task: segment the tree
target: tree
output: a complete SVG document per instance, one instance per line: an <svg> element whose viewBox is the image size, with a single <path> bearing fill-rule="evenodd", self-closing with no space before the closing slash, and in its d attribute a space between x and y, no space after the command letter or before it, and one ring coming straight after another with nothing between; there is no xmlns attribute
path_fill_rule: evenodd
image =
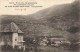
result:
<svg viewBox="0 0 80 52"><path fill-rule="evenodd" d="M80 30L80 28L75 26L70 27L67 31L71 34L68 36L68 39L70 42L71 43L70 48L75 49L78 47L77 42L79 41L79 37L78 33Z"/></svg>

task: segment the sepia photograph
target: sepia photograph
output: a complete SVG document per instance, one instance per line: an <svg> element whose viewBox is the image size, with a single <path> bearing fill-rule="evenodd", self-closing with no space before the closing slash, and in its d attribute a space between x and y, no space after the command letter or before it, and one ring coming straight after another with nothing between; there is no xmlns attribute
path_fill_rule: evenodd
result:
<svg viewBox="0 0 80 52"><path fill-rule="evenodd" d="M9 0L1 0L0 3L0 52L80 52L80 20L79 13L80 15L79 10L80 8L79 4L79 0L59 0L61 1L57 0L11 0L13 1Z"/></svg>

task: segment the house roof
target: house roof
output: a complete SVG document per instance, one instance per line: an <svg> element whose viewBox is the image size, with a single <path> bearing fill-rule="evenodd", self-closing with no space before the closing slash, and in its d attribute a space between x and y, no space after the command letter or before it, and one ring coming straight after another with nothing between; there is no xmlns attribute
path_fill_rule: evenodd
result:
<svg viewBox="0 0 80 52"><path fill-rule="evenodd" d="M45 38L43 37L52 38L64 38L64 36L56 35L54 36L37 36L40 38Z"/></svg>
<svg viewBox="0 0 80 52"><path fill-rule="evenodd" d="M4 26L5 25L1 26L1 27L0 31L3 32L12 32L23 33L19 28L14 22L11 22L11 23Z"/></svg>

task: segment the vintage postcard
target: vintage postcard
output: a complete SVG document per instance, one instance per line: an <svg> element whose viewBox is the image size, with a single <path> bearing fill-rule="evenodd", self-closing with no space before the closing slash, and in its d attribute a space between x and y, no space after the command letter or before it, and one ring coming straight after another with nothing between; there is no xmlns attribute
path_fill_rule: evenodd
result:
<svg viewBox="0 0 80 52"><path fill-rule="evenodd" d="M0 0L0 52L80 52L80 27L79 10L79 0Z"/></svg>

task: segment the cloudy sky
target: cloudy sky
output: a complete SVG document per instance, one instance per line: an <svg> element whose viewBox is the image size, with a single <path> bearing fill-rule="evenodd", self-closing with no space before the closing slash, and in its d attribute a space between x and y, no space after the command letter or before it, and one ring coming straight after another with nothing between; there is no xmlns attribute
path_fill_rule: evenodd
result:
<svg viewBox="0 0 80 52"><path fill-rule="evenodd" d="M25 15L32 14L40 10L47 8L51 6L63 4L70 3L71 3L75 0L0 0L0 15L8 15L6 14L11 15ZM26 2L35 2L38 3L33 5L37 6L43 6L41 7L4 7L7 6L12 6L14 5L9 3L13 2L11 3L15 2L14 3L18 2L18 4L21 2L25 3ZM32 6L32 5L31 4L31 6ZM22 9L22 10L21 11L21 9Z"/></svg>

